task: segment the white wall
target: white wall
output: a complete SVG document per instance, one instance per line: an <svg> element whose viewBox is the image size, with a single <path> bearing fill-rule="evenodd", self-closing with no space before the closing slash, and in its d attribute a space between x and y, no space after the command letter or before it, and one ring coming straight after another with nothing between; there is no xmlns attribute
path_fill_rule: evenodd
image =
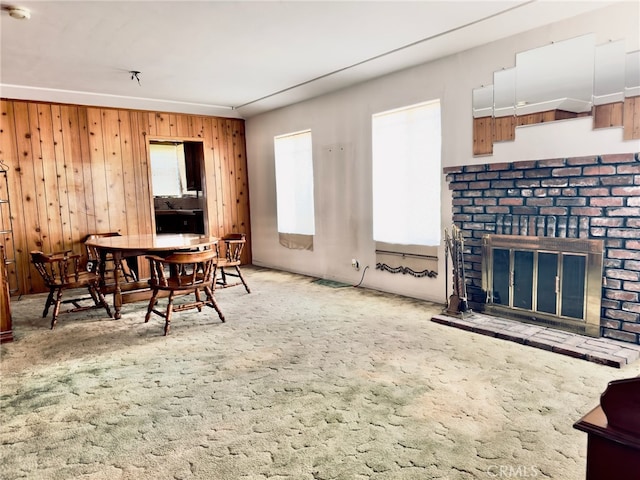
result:
<svg viewBox="0 0 640 480"><path fill-rule="evenodd" d="M598 44L623 38L627 40L627 52L639 49L638 2L628 2L542 28L371 81L340 91L248 119L246 123L253 257L254 264L357 284L363 274L351 268L351 258L357 258L362 266L368 266L362 286L423 299L445 303L444 248L439 251L439 275L437 279L421 278L375 270L375 247L372 237L371 216L371 114L436 98L441 98L443 128L442 167L459 165L640 151L640 141L622 141L622 129L591 130L588 118L518 129L516 141L497 145L492 156L472 157L472 89L492 83L493 71L514 66L515 53L588 33L596 33ZM313 252L290 250L279 245L276 224L276 206L273 136L311 128L313 138L316 211L316 233ZM451 224L451 196L442 175L442 230Z"/></svg>

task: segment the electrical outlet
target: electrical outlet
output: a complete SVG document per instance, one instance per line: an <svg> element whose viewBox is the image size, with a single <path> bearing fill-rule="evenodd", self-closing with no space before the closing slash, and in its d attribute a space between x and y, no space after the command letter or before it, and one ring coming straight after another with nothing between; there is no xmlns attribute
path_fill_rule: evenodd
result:
<svg viewBox="0 0 640 480"><path fill-rule="evenodd" d="M359 263L357 259L353 258L351 263L353 268L356 270L359 270Z"/></svg>

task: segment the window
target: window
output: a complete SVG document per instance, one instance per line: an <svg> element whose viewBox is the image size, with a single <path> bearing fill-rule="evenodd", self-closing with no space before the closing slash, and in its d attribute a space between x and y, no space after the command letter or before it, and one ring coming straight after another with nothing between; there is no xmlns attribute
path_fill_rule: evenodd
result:
<svg viewBox="0 0 640 480"><path fill-rule="evenodd" d="M187 185L183 144L151 143L150 146L150 154L153 194L154 196L171 197L181 197L187 190L186 183Z"/></svg>
<svg viewBox="0 0 640 480"><path fill-rule="evenodd" d="M391 244L436 246L441 243L440 224L441 139L440 101L436 100L372 115L373 236L375 241Z"/></svg>
<svg viewBox="0 0 640 480"><path fill-rule="evenodd" d="M312 149L312 143L311 130L274 137L275 161L277 205L277 224L283 246L282 234L313 236L315 232L313 174ZM293 248L309 248L308 246L294 245L289 242L286 246Z"/></svg>

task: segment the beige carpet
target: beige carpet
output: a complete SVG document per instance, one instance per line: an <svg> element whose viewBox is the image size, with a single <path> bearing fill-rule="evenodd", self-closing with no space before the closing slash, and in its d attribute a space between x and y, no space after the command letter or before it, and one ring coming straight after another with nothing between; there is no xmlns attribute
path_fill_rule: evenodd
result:
<svg viewBox="0 0 640 480"><path fill-rule="evenodd" d="M247 295L241 287L218 291L218 300L228 322L221 325L214 311L176 314L170 335L163 338L160 318L143 323L145 304L125 305L121 321L107 319L102 311L62 315L55 331L48 330L49 319L40 318L44 295L25 297L13 304L15 343L2 345L0 435L1 479L208 479L285 480L492 479L519 472L521 478L584 479L587 435L572 428L573 423L595 406L608 381L640 374L634 364L620 370L436 324L429 320L442 306L358 288L333 288L314 283L307 277L262 269L245 269L253 293Z"/></svg>

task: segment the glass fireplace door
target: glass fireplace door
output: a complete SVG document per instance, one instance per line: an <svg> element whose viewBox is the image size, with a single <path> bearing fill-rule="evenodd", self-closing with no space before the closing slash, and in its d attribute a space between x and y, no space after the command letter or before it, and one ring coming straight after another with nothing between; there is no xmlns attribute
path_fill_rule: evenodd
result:
<svg viewBox="0 0 640 480"><path fill-rule="evenodd" d="M491 234L483 236L482 257L482 287L486 295L484 311L513 317L523 322L556 327L582 334L600 337L601 329L600 321L604 241L591 239L544 237Z"/></svg>
<svg viewBox="0 0 640 480"><path fill-rule="evenodd" d="M533 310L533 292L534 252L530 251L515 250L513 253L513 271L512 275L513 281L513 299L512 306L528 310Z"/></svg>
<svg viewBox="0 0 640 480"><path fill-rule="evenodd" d="M585 291L586 265L586 257L583 255L570 255L564 254L562 260L562 272L561 299L561 315L564 316L580 319L584 318Z"/></svg>
<svg viewBox="0 0 640 480"><path fill-rule="evenodd" d="M538 252L537 287L536 297L537 301L536 310L542 312L556 315L558 310L557 305L558 297L557 293L558 287L558 253Z"/></svg>
<svg viewBox="0 0 640 480"><path fill-rule="evenodd" d="M579 319L584 319L586 272L586 255L513 249L495 248L492 251L492 285L490 303L497 304L519 309Z"/></svg>
<svg viewBox="0 0 640 480"><path fill-rule="evenodd" d="M510 250L497 248L493 250L492 260L493 258L493 283L491 291L492 303L509 306L511 303L510 295L511 277L511 269Z"/></svg>

